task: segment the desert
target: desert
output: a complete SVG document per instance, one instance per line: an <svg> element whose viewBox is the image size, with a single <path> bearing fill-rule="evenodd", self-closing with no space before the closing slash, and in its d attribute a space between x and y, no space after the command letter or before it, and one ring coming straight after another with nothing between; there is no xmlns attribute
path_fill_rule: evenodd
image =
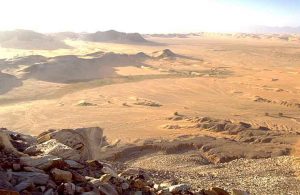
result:
<svg viewBox="0 0 300 195"><path fill-rule="evenodd" d="M131 34L113 31L90 33L55 33L44 35L31 31L18 30L9 33L9 39L0 39L0 83L0 90L1 158L1 179L5 180L0 187L21 193L54 194L205 194L300 194L299 170L300 104L300 69L300 42L296 35L285 35L285 39L280 35L250 34L195 33L191 34ZM127 168L135 171L136 176L127 179L116 175L126 173ZM35 47L38 39L45 41L47 48ZM142 178L144 183L139 186L141 174L148 173L147 179ZM18 42L19 38L23 32L28 39ZM108 166L115 171L105 172L102 167ZM35 174L45 180L41 182L34 180ZM4 174L13 174L12 179L5 179ZM0 37L8 37L7 32L2 32ZM52 43L48 44L49 39L57 40ZM87 171L91 169L95 169L95 174Z"/></svg>

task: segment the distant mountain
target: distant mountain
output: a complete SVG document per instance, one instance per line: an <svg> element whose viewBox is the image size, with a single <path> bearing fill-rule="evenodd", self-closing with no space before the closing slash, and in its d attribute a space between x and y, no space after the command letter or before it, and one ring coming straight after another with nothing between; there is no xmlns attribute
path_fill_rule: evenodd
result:
<svg viewBox="0 0 300 195"><path fill-rule="evenodd" d="M287 27L289 26L283 27L279 27L261 26L252 26L248 28L247 27L246 31L251 33L255 33L262 34L266 33L273 34L271 33L286 34L299 34L300 32L300 26L298 27Z"/></svg>
<svg viewBox="0 0 300 195"><path fill-rule="evenodd" d="M60 40L71 39L79 39L80 37L80 33L72 32L56 32L58 33L53 33L49 34L49 35L54 37Z"/></svg>
<svg viewBox="0 0 300 195"><path fill-rule="evenodd" d="M120 32L112 30L108 30L110 31L103 31L105 32L98 31L94 33L90 33L84 34L82 35L82 39L87 41L98 42L107 42L126 43L134 43L138 44L145 43L151 43L145 39L138 33L128 33Z"/></svg>
<svg viewBox="0 0 300 195"><path fill-rule="evenodd" d="M22 49L43 50L53 50L57 49L70 48L70 46L66 45L64 42L57 39L51 36L39 33L29 30L16 30L12 31L4 31L0 32L0 45L1 47L10 48Z"/></svg>

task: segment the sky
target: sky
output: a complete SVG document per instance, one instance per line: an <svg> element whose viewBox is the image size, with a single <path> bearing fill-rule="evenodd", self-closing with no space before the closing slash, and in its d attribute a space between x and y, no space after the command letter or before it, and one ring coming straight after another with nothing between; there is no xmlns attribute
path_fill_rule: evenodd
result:
<svg viewBox="0 0 300 195"><path fill-rule="evenodd" d="M273 26L300 26L300 0L0 0L0 31L4 30L23 29L34 30L40 32L56 32L63 31L86 32L91 32L108 30L112 29L127 32L154 33L182 33L206 31L217 32L238 32L247 27L256 25Z"/></svg>

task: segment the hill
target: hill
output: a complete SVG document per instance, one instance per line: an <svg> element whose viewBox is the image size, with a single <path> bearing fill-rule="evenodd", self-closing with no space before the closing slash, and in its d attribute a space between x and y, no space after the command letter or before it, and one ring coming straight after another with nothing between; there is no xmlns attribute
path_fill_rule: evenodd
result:
<svg viewBox="0 0 300 195"><path fill-rule="evenodd" d="M0 32L0 43L1 47L8 48L22 49L43 50L49 50L62 49L71 48L63 42L51 36L43 34L28 30L15 30L13 31L4 31Z"/></svg>
<svg viewBox="0 0 300 195"><path fill-rule="evenodd" d="M151 43L145 39L138 33L128 33L120 32L112 30L108 30L110 31L103 31L105 32L98 31L94 33L90 33L82 35L82 39L87 41L98 42L107 42L126 43Z"/></svg>

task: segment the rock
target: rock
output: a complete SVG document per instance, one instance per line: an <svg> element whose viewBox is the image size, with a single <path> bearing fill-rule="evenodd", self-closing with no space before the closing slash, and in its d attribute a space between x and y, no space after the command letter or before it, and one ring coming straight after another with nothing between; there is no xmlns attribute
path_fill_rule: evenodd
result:
<svg viewBox="0 0 300 195"><path fill-rule="evenodd" d="M232 195L249 195L251 194L245 191L234 189L232 191Z"/></svg>
<svg viewBox="0 0 300 195"><path fill-rule="evenodd" d="M23 156L24 154L18 151L12 144L10 140L11 140L11 139L10 135L6 132L2 130L0 132L0 146L1 146L0 148L2 148L6 151L11 153L17 156Z"/></svg>
<svg viewBox="0 0 300 195"><path fill-rule="evenodd" d="M33 167L45 170L52 166L52 165L55 160L59 160L62 159L52 155L45 155L43 156L35 156L21 157L20 160L21 164L27 166Z"/></svg>
<svg viewBox="0 0 300 195"><path fill-rule="evenodd" d="M32 182L34 184L42 185L46 185L49 179L49 175L43 173L31 172L11 172L12 176L18 178L19 181L24 181L26 180Z"/></svg>
<svg viewBox="0 0 300 195"><path fill-rule="evenodd" d="M63 158L64 159L76 160L80 160L81 157L79 153L75 150L68 146L61 143L60 143L54 139L51 139L37 146L40 151L47 155L51 155Z"/></svg>
<svg viewBox="0 0 300 195"><path fill-rule="evenodd" d="M101 171L106 174L109 174L114 177L118 178L118 175L115 170L114 170L107 166L106 166L102 168Z"/></svg>
<svg viewBox="0 0 300 195"><path fill-rule="evenodd" d="M9 182L10 178L8 178L8 175L6 173L2 172L0 172L0 189L13 189L13 187L11 183Z"/></svg>
<svg viewBox="0 0 300 195"><path fill-rule="evenodd" d="M52 140L51 135L52 134L44 134L46 135L38 136L37 140L37 144L38 142L39 144L50 140L51 138Z"/></svg>
<svg viewBox="0 0 300 195"><path fill-rule="evenodd" d="M186 184L177 184L179 185L174 185L169 187L169 191L172 193L176 193L183 192L187 191L191 189L190 185Z"/></svg>
<svg viewBox="0 0 300 195"><path fill-rule="evenodd" d="M14 189L18 191L19 192L20 192L31 187L32 188L34 187L33 184L30 179L28 180L26 180L21 182L15 186L14 185Z"/></svg>
<svg viewBox="0 0 300 195"><path fill-rule="evenodd" d="M21 169L21 165L17 163L15 163L11 166L14 166L12 167L14 171L20 171Z"/></svg>
<svg viewBox="0 0 300 195"><path fill-rule="evenodd" d="M34 167L25 166L27 167L23 167L23 170L29 172L33 172L44 173L46 172L42 170Z"/></svg>
<svg viewBox="0 0 300 195"><path fill-rule="evenodd" d="M30 146L23 151L23 153L30 155L35 155L43 153L38 149L37 145L32 145L34 146Z"/></svg>
<svg viewBox="0 0 300 195"><path fill-rule="evenodd" d="M141 189L147 185L146 181L141 179L136 179L135 181L134 179L133 186L136 188Z"/></svg>
<svg viewBox="0 0 300 195"><path fill-rule="evenodd" d="M92 191L88 192L84 192L80 194L82 195L99 195L95 192Z"/></svg>
<svg viewBox="0 0 300 195"><path fill-rule="evenodd" d="M219 195L230 195L229 192L228 192L223 189L217 187L213 187L212 189L211 187L211 191L213 191L217 193Z"/></svg>
<svg viewBox="0 0 300 195"><path fill-rule="evenodd" d="M128 189L130 187L128 183L124 182L126 183L122 183L121 186L121 188L124 190Z"/></svg>
<svg viewBox="0 0 300 195"><path fill-rule="evenodd" d="M65 160L65 161L69 166L70 168L75 169L80 169L84 168L84 165L81 164L73 160Z"/></svg>
<svg viewBox="0 0 300 195"><path fill-rule="evenodd" d="M134 192L134 195L143 195L143 192L141 191L138 191Z"/></svg>
<svg viewBox="0 0 300 195"><path fill-rule="evenodd" d="M48 190L44 192L44 195L54 195L54 192L52 188L48 189Z"/></svg>
<svg viewBox="0 0 300 195"><path fill-rule="evenodd" d="M85 177L74 171L71 171L72 175L72 179L75 181L80 182L86 182L87 181Z"/></svg>
<svg viewBox="0 0 300 195"><path fill-rule="evenodd" d="M65 183L64 186L64 195L74 195L75 193L76 188L75 184L71 183Z"/></svg>
<svg viewBox="0 0 300 195"><path fill-rule="evenodd" d="M96 159L100 157L101 153L101 149L103 138L103 131L101 128L97 127L92 127L88 128L81 128L73 130L71 129L63 129L58 131L54 131L48 132L44 135L42 136L48 136L46 140L44 137L42 141L47 140L47 141L51 140L49 138L57 140L57 142L61 143L75 150L80 154L81 160Z"/></svg>
<svg viewBox="0 0 300 195"><path fill-rule="evenodd" d="M0 189L0 194L3 195L19 195L19 193L15 191L4 189Z"/></svg>
<svg viewBox="0 0 300 195"><path fill-rule="evenodd" d="M118 193L114 186L112 186L112 185L108 183L103 183L105 184L101 184L98 189L99 189L99 191L106 195L118 195Z"/></svg>
<svg viewBox="0 0 300 195"><path fill-rule="evenodd" d="M201 191L203 195L218 195L218 193L212 190L203 190Z"/></svg>
<svg viewBox="0 0 300 195"><path fill-rule="evenodd" d="M55 168L50 171L55 181L70 182L72 181L72 173L68 171L61 170L56 168Z"/></svg>
<svg viewBox="0 0 300 195"><path fill-rule="evenodd" d="M93 186L98 187L103 183L99 180L101 179L96 179L94 178L90 180L89 183L91 183Z"/></svg>
<svg viewBox="0 0 300 195"><path fill-rule="evenodd" d="M101 176L100 179L101 182L107 182L113 177L109 174L105 174Z"/></svg>

